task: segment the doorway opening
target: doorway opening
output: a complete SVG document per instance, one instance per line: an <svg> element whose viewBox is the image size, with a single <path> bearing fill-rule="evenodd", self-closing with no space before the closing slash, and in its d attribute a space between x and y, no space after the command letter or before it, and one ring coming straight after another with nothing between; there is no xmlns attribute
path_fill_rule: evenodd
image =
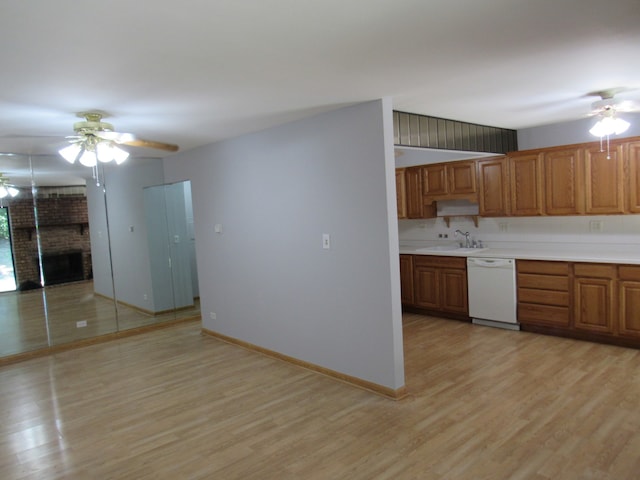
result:
<svg viewBox="0 0 640 480"><path fill-rule="evenodd" d="M15 291L16 287L14 264L12 250L12 246L9 225L8 211L7 207L0 207L0 292Z"/></svg>

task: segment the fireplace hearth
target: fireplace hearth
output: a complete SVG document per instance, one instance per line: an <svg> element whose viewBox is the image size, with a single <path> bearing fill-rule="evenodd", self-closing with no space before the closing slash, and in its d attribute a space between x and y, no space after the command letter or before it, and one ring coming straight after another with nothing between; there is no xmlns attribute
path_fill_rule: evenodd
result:
<svg viewBox="0 0 640 480"><path fill-rule="evenodd" d="M84 279L82 251L70 251L68 252L63 252L43 254L42 259L42 265L44 276L45 286L53 285L82 280Z"/></svg>

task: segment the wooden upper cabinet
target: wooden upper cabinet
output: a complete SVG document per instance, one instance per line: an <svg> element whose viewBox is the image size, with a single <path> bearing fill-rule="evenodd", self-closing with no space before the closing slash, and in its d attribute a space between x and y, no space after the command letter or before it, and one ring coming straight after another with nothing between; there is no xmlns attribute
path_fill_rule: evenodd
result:
<svg viewBox="0 0 640 480"><path fill-rule="evenodd" d="M405 170L406 203L406 218L422 218L423 210L421 167L410 167Z"/></svg>
<svg viewBox="0 0 640 480"><path fill-rule="evenodd" d="M433 218L437 214L435 205L425 205L424 201L423 190L423 166L405 168L406 207L406 218L412 219L427 218Z"/></svg>
<svg viewBox="0 0 640 480"><path fill-rule="evenodd" d="M574 215L584 213L584 177L582 165L582 150L577 148L548 151L543 153L545 205L545 212L549 215Z"/></svg>
<svg viewBox="0 0 640 480"><path fill-rule="evenodd" d="M431 165L423 166L423 195L427 196L434 195L443 195L448 194L446 170L446 164L435 164Z"/></svg>
<svg viewBox="0 0 640 480"><path fill-rule="evenodd" d="M505 156L479 160L477 163L477 168L479 211L480 215L490 217L504 216L509 215L509 188L508 161Z"/></svg>
<svg viewBox="0 0 640 480"><path fill-rule="evenodd" d="M529 153L531 154L509 156L509 175L511 216L535 216L544 214L543 187L543 167L542 154L536 153Z"/></svg>
<svg viewBox="0 0 640 480"><path fill-rule="evenodd" d="M469 199L474 201L477 199L476 174L476 169L475 160L469 161L459 161L427 165L423 167L423 177L422 181L423 193L427 204L437 200L454 199Z"/></svg>
<svg viewBox="0 0 640 480"><path fill-rule="evenodd" d="M585 214L607 214L624 213L625 209L624 190L624 180L623 145L611 145L609 154L605 151L600 151L599 145L585 149Z"/></svg>
<svg viewBox="0 0 640 480"><path fill-rule="evenodd" d="M627 194L628 204L627 208L630 213L640 213L640 142L633 142L628 144L626 153L628 164L628 171L626 188Z"/></svg>
<svg viewBox="0 0 640 480"><path fill-rule="evenodd" d="M407 218L407 196L406 191L405 172L405 168L400 168L395 170L396 189L397 211L397 215L399 219L403 219Z"/></svg>
<svg viewBox="0 0 640 480"><path fill-rule="evenodd" d="M446 164L446 175L448 182L448 193L453 195L462 194L471 194L476 193L476 176L475 161L460 161Z"/></svg>

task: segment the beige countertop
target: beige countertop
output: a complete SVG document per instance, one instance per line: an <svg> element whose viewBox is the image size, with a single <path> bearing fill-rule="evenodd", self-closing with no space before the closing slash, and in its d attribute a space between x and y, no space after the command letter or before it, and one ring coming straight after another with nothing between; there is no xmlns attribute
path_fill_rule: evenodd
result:
<svg viewBox="0 0 640 480"><path fill-rule="evenodd" d="M582 262L626 264L640 264L640 248L612 246L575 246L565 245L554 248L550 247L538 248L534 247L492 248L441 250L424 250L428 247L404 246L400 245L400 254L427 255L496 258L511 258L515 259Z"/></svg>

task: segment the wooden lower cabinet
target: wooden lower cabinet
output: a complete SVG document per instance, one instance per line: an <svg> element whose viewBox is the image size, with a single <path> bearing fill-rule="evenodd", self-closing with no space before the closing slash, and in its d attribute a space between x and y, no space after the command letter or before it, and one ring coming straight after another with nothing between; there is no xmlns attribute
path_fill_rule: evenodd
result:
<svg viewBox="0 0 640 480"><path fill-rule="evenodd" d="M521 324L525 324L558 327L569 327L571 318L570 305L570 266L568 262L548 261L539 261L517 260L517 270L518 320Z"/></svg>
<svg viewBox="0 0 640 480"><path fill-rule="evenodd" d="M640 265L624 265L596 263L518 260L517 265L518 299L518 319L523 330L577 337L582 339L613 343L640 348Z"/></svg>
<svg viewBox="0 0 640 480"><path fill-rule="evenodd" d="M607 264L575 264L574 269L574 329L599 333L610 334L615 334L615 298L616 266Z"/></svg>
<svg viewBox="0 0 640 480"><path fill-rule="evenodd" d="M627 337L631 337L640 339L640 266L623 265L619 267L619 311L618 315L619 329L619 334Z"/></svg>
<svg viewBox="0 0 640 480"><path fill-rule="evenodd" d="M417 255L413 257L414 280L414 306L436 312L441 312L468 316L466 257L456 257Z"/></svg>
<svg viewBox="0 0 640 480"><path fill-rule="evenodd" d="M413 256L402 254L400 257L400 272L401 294L401 304L410 306L414 304L413 272Z"/></svg>

